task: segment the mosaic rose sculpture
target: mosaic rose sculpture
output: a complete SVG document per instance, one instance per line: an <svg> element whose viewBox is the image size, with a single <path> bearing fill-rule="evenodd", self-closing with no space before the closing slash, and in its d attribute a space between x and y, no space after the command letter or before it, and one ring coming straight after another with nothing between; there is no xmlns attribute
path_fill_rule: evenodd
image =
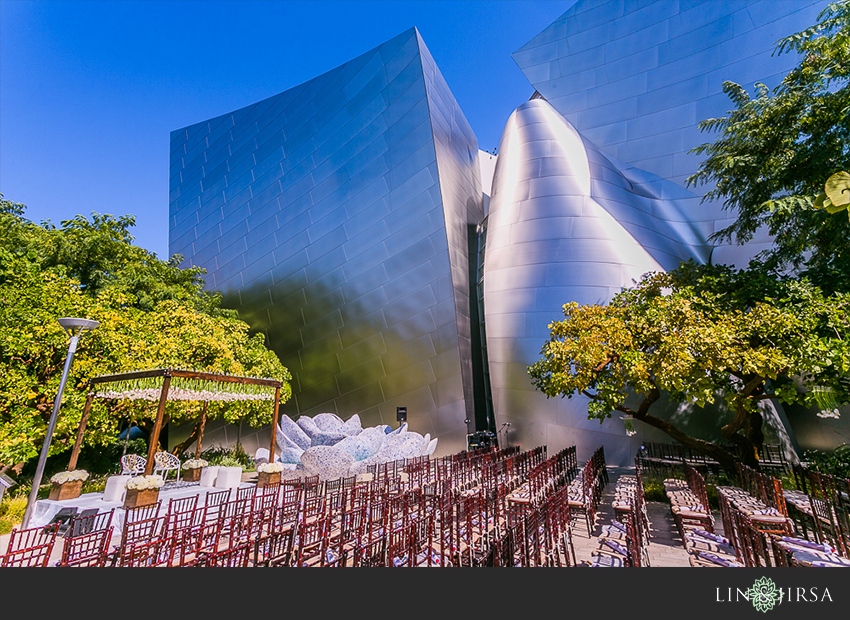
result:
<svg viewBox="0 0 850 620"><path fill-rule="evenodd" d="M276 443L279 453L274 464L282 466L284 478L304 477L318 475L322 481L366 472L370 465L433 454L437 446L437 439L410 431L406 422L396 429L386 425L363 428L359 416L355 414L345 421L334 413L320 413L313 417L301 416L294 422L286 416L282 416L276 436ZM269 457L268 449L259 448L254 459L262 468Z"/></svg>

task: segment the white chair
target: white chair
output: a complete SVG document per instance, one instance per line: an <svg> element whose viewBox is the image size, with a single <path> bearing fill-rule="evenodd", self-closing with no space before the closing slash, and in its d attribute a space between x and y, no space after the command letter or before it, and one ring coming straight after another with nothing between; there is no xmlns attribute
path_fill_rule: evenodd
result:
<svg viewBox="0 0 850 620"><path fill-rule="evenodd" d="M154 458L155 463L154 474L159 474L160 472L164 480L166 480L169 471L176 471L176 480L179 481L182 464L178 457L168 452L163 451L155 453Z"/></svg>
<svg viewBox="0 0 850 620"><path fill-rule="evenodd" d="M144 474L147 463L147 458L134 454L127 454L121 457L120 461L122 468L121 475L125 475L134 476Z"/></svg>

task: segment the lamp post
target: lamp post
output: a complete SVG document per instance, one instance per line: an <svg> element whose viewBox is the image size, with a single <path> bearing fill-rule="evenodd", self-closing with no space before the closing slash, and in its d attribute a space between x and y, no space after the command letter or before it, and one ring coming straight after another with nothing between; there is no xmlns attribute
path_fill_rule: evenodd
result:
<svg viewBox="0 0 850 620"><path fill-rule="evenodd" d="M99 321L80 318L65 318L57 319L60 325L70 337L70 342L64 367L49 423L33 481L31 491L22 521L21 529L27 529L35 505L49 450L50 445L57 420L63 393L67 380L73 357L80 339L85 332L93 330L99 326Z"/></svg>

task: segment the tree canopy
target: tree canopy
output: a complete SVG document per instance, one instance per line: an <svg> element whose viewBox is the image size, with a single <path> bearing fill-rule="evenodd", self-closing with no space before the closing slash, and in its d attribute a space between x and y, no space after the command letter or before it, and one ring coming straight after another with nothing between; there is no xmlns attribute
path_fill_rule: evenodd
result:
<svg viewBox="0 0 850 620"><path fill-rule="evenodd" d="M814 26L779 41L773 54L799 53L799 64L772 90L757 82L753 96L741 85L726 81L722 87L735 107L725 117L704 120L699 125L702 130L718 132L715 141L700 146L691 152L706 155L697 172L688 179L688 186L711 185L703 200L721 200L725 209L735 214L735 222L714 234L713 240L746 243L760 227L766 226L776 242L759 257L769 271L792 267L826 290L850 290L850 221L845 217L831 217L829 212L815 204L827 181L834 173L850 169L850 2L844 0L827 5Z"/></svg>
<svg viewBox="0 0 850 620"><path fill-rule="evenodd" d="M741 85L726 81L722 87L735 106L725 117L701 121L700 130L717 132L715 140L691 151L706 157L686 184L710 186L702 201L719 200L736 219L710 239L745 244L764 226L775 242L744 270L686 263L674 271L647 275L635 288L622 291L606 306L565 304L563 320L552 323L540 360L528 369L534 385L550 397L582 394L589 399L588 417L605 419L615 411L627 413L732 468L736 458L721 446L692 436L649 411L665 391L675 400L703 407L722 397L735 416L720 429L725 440L736 445L743 462L756 466L763 439L761 403L768 400L814 406L830 415L848 401L850 358L847 310L850 288L850 219L840 211L847 210L850 174L850 0L830 3L810 28L779 41L773 54L799 53L799 63L773 91L758 82L752 95ZM635 408L626 404L634 393L640 401Z"/></svg>
<svg viewBox="0 0 850 620"><path fill-rule="evenodd" d="M704 266L690 261L672 272L648 274L635 288L622 291L606 306L569 303L563 307L565 319L550 324L551 335L542 348L541 359L528 369L534 385L549 397L583 395L590 399L588 417L603 420L618 410L665 432L682 443L710 455L729 468L737 458L718 444L692 437L669 422L649 413L663 390L679 401L703 407L721 395L735 414L734 420L721 428L724 439L737 445L743 462L756 466L763 438L760 401L773 398L779 402L818 405L818 395L826 388L837 403L850 403L850 384L846 377L850 367L850 293L827 294L804 279L776 278L722 266ZM625 403L635 393L641 402L634 408Z"/></svg>
<svg viewBox="0 0 850 620"><path fill-rule="evenodd" d="M150 252L132 245L133 218L93 214L91 220L81 216L62 222L58 228L49 223L34 224L23 217L25 206L7 201L0 196L0 466L17 464L37 455L42 444L67 352L68 338L55 319L66 315L98 320L101 326L81 339L63 399L61 415L57 423L51 453L61 452L73 443L86 396L86 382L94 376L141 369L170 367L283 380L281 403L291 398L290 374L264 342L263 334L252 334L234 311L219 308L219 297L203 291L202 269L179 269L179 255L163 262ZM90 414L85 443L104 444L114 440L121 419L150 420L155 416L155 405L133 401L97 401ZM272 420L269 402L211 403L207 415L233 422L242 419L257 427ZM200 403L168 403L167 414L175 422L193 419L200 410Z"/></svg>

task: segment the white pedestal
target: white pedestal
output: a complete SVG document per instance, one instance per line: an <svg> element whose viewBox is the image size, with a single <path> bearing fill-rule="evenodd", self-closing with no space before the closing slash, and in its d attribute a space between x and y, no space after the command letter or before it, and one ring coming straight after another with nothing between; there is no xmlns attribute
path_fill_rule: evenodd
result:
<svg viewBox="0 0 850 620"><path fill-rule="evenodd" d="M103 501L108 502L123 502L125 497L126 491L125 484L133 477L129 475L118 475L108 477L103 496Z"/></svg>
<svg viewBox="0 0 850 620"><path fill-rule="evenodd" d="M216 481L218 472L221 467L215 466L210 466L202 468L200 480L200 487L212 487L216 486Z"/></svg>
<svg viewBox="0 0 850 620"><path fill-rule="evenodd" d="M228 488L237 488L241 482L242 468L240 467L220 467L216 478L215 487L223 489Z"/></svg>

